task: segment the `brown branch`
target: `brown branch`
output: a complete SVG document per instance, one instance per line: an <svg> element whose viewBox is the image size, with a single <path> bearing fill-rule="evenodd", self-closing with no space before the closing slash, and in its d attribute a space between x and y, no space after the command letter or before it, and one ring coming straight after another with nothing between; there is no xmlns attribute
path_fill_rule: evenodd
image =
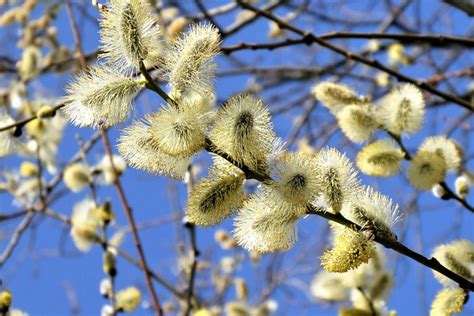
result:
<svg viewBox="0 0 474 316"><path fill-rule="evenodd" d="M315 43L345 57L345 58L356 61L389 74L402 81L411 83L422 89L451 102L458 104L467 109L474 112L474 107L471 102L469 102L458 97L439 90L426 82L420 82L391 68L386 67L377 60L367 58L359 54L352 53L338 46L334 45L310 32L306 32L278 18L272 14L264 10L255 7L241 0L236 0L237 2L242 8L250 10L261 16L273 21L278 24L280 28L284 28L302 36L304 38L307 45Z"/></svg>
<svg viewBox="0 0 474 316"><path fill-rule="evenodd" d="M87 65L85 57L82 49L80 36L76 21L75 21L72 9L71 1L67 0L66 3L66 10L73 34L75 45L76 54L78 55L80 63L82 69L85 69Z"/></svg>
<svg viewBox="0 0 474 316"><path fill-rule="evenodd" d="M110 143L105 129L101 126L100 130L103 142L108 156L110 160L112 171L114 175L113 179L113 183L115 187L120 200L125 212L133 235L134 243L138 253L140 259L140 263L145 276L145 280L152 299L153 304L155 311L157 315L162 315L163 313L155 291L151 279L148 267L145 256L140 239L138 233L132 211L127 199L119 178L116 171L113 160L113 155Z"/></svg>
<svg viewBox="0 0 474 316"><path fill-rule="evenodd" d="M446 47L452 45L457 45L472 48L474 47L474 40L472 39L463 37L447 36L439 34L402 34L380 33L368 33L346 32L333 32L329 33L316 36L321 39L391 39L406 44L429 44L436 47ZM232 46L222 47L221 51L226 54L229 54L236 51L248 49L253 50L259 50L263 49L268 50L295 45L307 44L307 39L304 37L297 39L287 39L279 42L273 43L258 44L244 43L237 44Z"/></svg>
<svg viewBox="0 0 474 316"><path fill-rule="evenodd" d="M1 127L0 128L0 132L6 131L10 129L14 128L16 129L15 133L19 135L21 135L21 129L28 123L38 118L36 114L28 118L17 121L14 123ZM65 104L61 103L52 108L52 115L50 116L54 116L54 113L58 110L65 106Z"/></svg>
<svg viewBox="0 0 474 316"><path fill-rule="evenodd" d="M382 245L416 261L425 266L442 274L457 283L462 288L470 291L474 291L474 283L453 272L442 265L439 262L436 258L431 258L429 259L418 253L410 249L398 241L386 238L375 233L374 241ZM311 214L319 216L338 223L355 231L359 232L363 230L363 228L355 223L347 219L340 214L335 214L318 209L311 205L308 205L308 214Z"/></svg>
<svg viewBox="0 0 474 316"><path fill-rule="evenodd" d="M200 252L197 246L196 237L196 228L194 224L187 222L183 224L189 233L192 258L191 268L188 285L187 291L186 304L186 308L184 314L185 316L189 316L194 308L194 305L192 301L194 296L194 287L196 275L197 265L197 259L200 254ZM192 174L192 163L188 168L187 172L189 176L188 178L187 185L188 194L191 192L193 185L194 180Z"/></svg>

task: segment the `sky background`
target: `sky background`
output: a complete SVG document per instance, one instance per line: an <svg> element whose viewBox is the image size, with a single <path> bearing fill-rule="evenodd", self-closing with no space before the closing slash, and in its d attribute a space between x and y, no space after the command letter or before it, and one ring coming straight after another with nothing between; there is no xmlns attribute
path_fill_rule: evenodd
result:
<svg viewBox="0 0 474 316"><path fill-rule="evenodd" d="M67 315L71 311L66 289L73 289L79 303L81 315L97 315L105 301L99 294L99 284L104 276L102 270L102 248L96 247L86 254L78 253L69 237L69 231L52 219L37 217L31 230L24 235L10 260L0 270L0 277L13 295L13 306L34 315ZM320 247L329 236L325 220L317 217L308 217L299 222L299 241L296 247L284 254L276 255L282 266L291 276L283 290L277 291L270 297L278 302L277 315L337 315L335 306L316 304L310 298L307 285L319 265ZM421 213L407 214L396 230L404 244L428 256L436 245L459 238L474 239L474 217L452 201L440 201L428 193L423 193L417 203L422 207ZM186 193L184 184L129 168L121 179L138 223L149 223L159 218L170 219L178 208L182 213ZM388 267L396 270L396 284L387 303L389 308L397 310L400 315L424 315L423 306L428 307L441 286L433 277L431 271L409 259L398 256L393 252L386 250ZM176 280L176 243L181 238L179 222L167 220L163 225L142 230L140 235L150 267L169 280ZM305 66L324 64L329 59L335 59L334 54L317 47L295 46L270 52L264 52L265 58L248 50L232 55L247 63L261 67L279 65ZM453 120L452 112L460 113L457 106L448 106L428 111L427 120L436 117L436 124L429 125L407 142L407 147L413 152L424 137L442 132ZM403 176L381 180L361 175L363 183L372 185L401 205L413 191ZM197 228L199 248L203 251L203 258L219 258L245 252L222 250L214 243L214 232L222 227L232 231L231 219L213 228ZM268 22L260 19L224 41L224 46L244 42L267 42ZM30 83L31 91L46 96L61 96L69 74L52 74ZM148 298L141 271L119 258L117 285L118 289L133 285L143 289L144 297ZM68 125L61 143L59 161L67 162L77 151L78 147L74 137L77 133L86 139L94 132L89 128L75 128ZM218 78L216 84L218 99L222 100L245 89L249 82L249 75ZM350 8L360 13L361 19L384 19L381 1L350 1ZM19 52L14 43L19 28L0 28L0 55L18 58ZM97 26L89 19L79 19L84 52L96 50L98 43ZM155 95L146 91L137 101L132 119L157 110L163 102ZM261 285L262 270L253 268L247 261L238 270L237 275L246 279L249 285L251 300ZM449 8L451 33L461 35L474 28L473 22L464 13ZM274 118L276 133L285 140L291 132L292 122L303 108L299 107ZM100 187L99 196L110 199L116 211L118 227L127 223L113 187ZM65 10L61 9L57 22L59 39L73 48L72 35ZM89 194L85 191L79 194L69 195L52 205L54 210L69 215L73 205ZM336 147L353 159L358 146L350 144L338 131L327 144ZM408 16L417 12L422 15L431 16L435 1L425 0L405 11ZM402 72L416 78L426 78L433 74L421 67L403 67ZM336 30L325 24L311 25L299 20L299 26L319 34ZM316 124L329 120L331 115L320 105L310 118ZM0 160L0 168L18 168L23 158L16 156ZM0 213L8 213L16 208L10 199L0 194ZM89 154L91 162L99 161L103 156L104 149L100 143ZM109 131L110 138L115 146L121 128L130 124L131 119ZM324 8L315 6L310 9L324 11L333 16L338 16L338 4ZM1 234L11 232L20 221L11 221L1 225ZM122 248L136 256L131 236L127 235ZM473 56L471 50L453 69L472 64ZM363 40L346 41L354 51L362 50L365 44ZM219 72L234 67L228 60L219 57ZM327 78L314 77L310 80L294 83L308 87ZM226 26L234 19L235 13L230 13L216 20ZM156 284L157 293L163 302L170 296L160 285ZM463 315L474 315L474 304L472 299L465 307ZM288 300L288 292L295 301L307 297L303 306L296 306L292 300ZM208 164L208 155L202 154L196 158L197 163ZM351 79L347 82L364 92L364 85ZM470 81L460 78L457 82L460 92ZM226 1L205 1L206 6L215 7ZM148 315L151 311L141 308L133 315ZM263 257L263 263L274 260L275 256L270 255ZM453 138L461 140L466 136L458 131ZM422 32L446 32L442 27ZM9 239L1 238L0 249L4 248ZM454 175L449 175L448 184L453 185ZM88 12L93 16L98 16L92 7ZM349 31L370 31L358 27ZM185 6L195 10L187 1L182 1ZM280 90L282 95L292 88L289 84L286 90ZM467 166L474 171L472 158ZM179 199L170 199L170 194L176 194ZM236 298L232 290L227 297ZM264 98L275 90L262 94ZM469 199L472 205L474 201L471 193ZM472 145L465 150L472 153ZM288 100L295 98L289 92ZM382 55L379 60L386 62ZM466 122L472 124L472 118Z"/></svg>

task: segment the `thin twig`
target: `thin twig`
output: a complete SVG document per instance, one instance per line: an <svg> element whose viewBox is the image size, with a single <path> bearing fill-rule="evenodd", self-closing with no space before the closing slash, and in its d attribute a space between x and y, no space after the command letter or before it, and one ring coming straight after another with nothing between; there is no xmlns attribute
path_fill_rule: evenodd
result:
<svg viewBox="0 0 474 316"><path fill-rule="evenodd" d="M310 45L316 43L323 47L327 48L338 54L346 57L347 59L356 61L389 74L402 81L411 83L422 89L451 102L458 104L467 109L474 112L474 107L472 103L462 99L457 96L441 91L426 82L420 82L391 68L385 66L377 60L367 58L359 54L352 53L338 46L334 45L310 32L306 32L288 23L268 12L255 7L241 0L236 0L241 7L252 11L259 15L264 17L277 23L280 28L284 28L302 36L305 40L307 45Z"/></svg>
<svg viewBox="0 0 474 316"><path fill-rule="evenodd" d="M193 300L194 294L194 287L196 275L197 263L197 259L200 253L197 246L196 237L196 228L194 224L187 222L184 225L189 234L192 258L191 269L189 276L188 288L187 289L186 307L184 315L189 316L194 308ZM187 184L188 196L192 189L194 181L192 173L192 164L190 164L187 171L187 179L186 186Z"/></svg>
<svg viewBox="0 0 474 316"><path fill-rule="evenodd" d="M105 129L101 126L100 130L103 142L108 156L110 160L111 167L113 174L113 183L119 196L122 205L127 217L132 233L134 241L135 246L137 250L140 260L141 266L145 276L145 280L152 299L153 304L155 311L158 315L162 315L163 313L157 296L152 282L145 256L136 226L132 211L127 199L116 170L113 160L113 155L110 143Z"/></svg>

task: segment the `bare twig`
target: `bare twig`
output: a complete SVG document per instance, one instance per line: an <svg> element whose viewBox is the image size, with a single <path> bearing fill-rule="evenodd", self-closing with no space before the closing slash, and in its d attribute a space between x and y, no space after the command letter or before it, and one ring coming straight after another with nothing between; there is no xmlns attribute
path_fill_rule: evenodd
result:
<svg viewBox="0 0 474 316"><path fill-rule="evenodd" d="M109 158L114 178L113 182L127 217L132 232L134 243L138 253L140 259L140 263L145 276L145 280L152 299L153 304L155 311L158 315L162 315L163 313L154 288L149 271L145 256L140 239L138 233L132 211L127 199L116 170L113 160L113 155L110 143L105 129L101 126L100 130L102 138L107 154Z"/></svg>

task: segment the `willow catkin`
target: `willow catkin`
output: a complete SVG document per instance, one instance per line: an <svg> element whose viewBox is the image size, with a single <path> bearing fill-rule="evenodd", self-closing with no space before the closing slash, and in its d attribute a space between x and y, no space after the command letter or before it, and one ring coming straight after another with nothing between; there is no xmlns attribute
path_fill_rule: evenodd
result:
<svg viewBox="0 0 474 316"><path fill-rule="evenodd" d="M152 15L151 9L146 1L142 0L109 0L106 9L101 10L100 33L101 48L102 52L101 57L106 58L108 63L112 65L117 69L125 70L136 69L140 67L140 62L146 59L152 54L156 54L155 50L160 49L161 33L157 22Z"/></svg>
<svg viewBox="0 0 474 316"><path fill-rule="evenodd" d="M404 153L395 142L388 140L379 140L368 145L359 152L356 159L357 165L363 173L373 176L381 176L386 177L398 174L400 170L400 165L405 155Z"/></svg>
<svg viewBox="0 0 474 316"><path fill-rule="evenodd" d="M14 134L15 129L10 129L0 133L0 157L3 157L12 154L20 149L21 143L19 139ZM0 110L0 128L15 123L15 120L8 114Z"/></svg>
<svg viewBox="0 0 474 316"><path fill-rule="evenodd" d="M262 253L287 250L293 246L297 239L297 226L298 214L292 213L292 208L280 195L274 188L264 186L255 194L245 201L234 222L234 236L238 244L248 250Z"/></svg>
<svg viewBox="0 0 474 316"><path fill-rule="evenodd" d="M399 209L397 204L393 204L391 199L386 196L375 191L370 187L366 187L358 192L355 196L344 204L341 210L341 214L345 217L351 220L362 227L374 230L376 235L382 237L394 240L396 240L396 237L392 230L394 226L400 219Z"/></svg>
<svg viewBox="0 0 474 316"><path fill-rule="evenodd" d="M441 156L444 160L446 164L446 168L449 170L454 170L459 168L461 163L462 157L462 151L458 145L452 140L443 135L433 136L425 138L419 149L421 151L435 153Z"/></svg>
<svg viewBox="0 0 474 316"><path fill-rule="evenodd" d="M454 314L461 313L466 299L466 293L463 289L459 288L444 288L438 292L435 298L432 303L430 311L430 316L450 316Z"/></svg>
<svg viewBox="0 0 474 316"><path fill-rule="evenodd" d="M95 243L99 242L98 229L101 224L99 219L95 215L95 209L96 207L95 202L90 199L86 199L77 203L73 208L73 212L71 218L71 231L70 233L76 247L83 252L89 251L93 245Z"/></svg>
<svg viewBox="0 0 474 316"><path fill-rule="evenodd" d="M320 184L319 171L317 161L314 156L302 153L289 153L276 162L276 176L277 180L274 185L281 194L284 199L302 214L306 214L306 206L316 198L320 192Z"/></svg>
<svg viewBox="0 0 474 316"><path fill-rule="evenodd" d="M321 257L321 265L329 272L336 272L340 273L349 271L349 270L358 268L362 264L368 262L373 255L375 249L373 241L369 240L366 236L361 233L353 231L353 230L336 223L330 223L334 233L334 244L332 249L326 251Z"/></svg>
<svg viewBox="0 0 474 316"><path fill-rule="evenodd" d="M348 139L355 143L363 143L369 141L374 136L379 124L375 113L375 109L373 105L369 103L363 103L361 104L352 104L345 107L339 112L337 113L337 117L339 126Z"/></svg>
<svg viewBox="0 0 474 316"><path fill-rule="evenodd" d="M440 155L434 152L419 150L410 162L410 165L408 171L408 178L410 182L415 188L427 191L431 190L432 187L438 183L443 181L446 174L447 168L445 159Z"/></svg>
<svg viewBox="0 0 474 316"><path fill-rule="evenodd" d="M407 83L393 89L390 93L383 98L378 109L377 114L382 125L389 131L396 135L407 134L412 134L420 130L423 124L425 109L425 104L423 95L419 88L412 84Z"/></svg>
<svg viewBox="0 0 474 316"><path fill-rule="evenodd" d="M161 150L159 140L151 129L149 121L146 117L144 122L136 121L130 126L124 129L119 139L118 149L121 155L130 166L160 175L164 175L178 179L183 179L192 158L179 158L168 155Z"/></svg>
<svg viewBox="0 0 474 316"><path fill-rule="evenodd" d="M275 143L275 134L272 126L270 114L268 110L262 101L251 95L247 94L242 94L231 97L228 101L218 112L214 121L214 126L210 133L210 138L219 149L233 157L239 163L247 166L254 171L267 171L268 167L268 160L274 149Z"/></svg>
<svg viewBox="0 0 474 316"><path fill-rule="evenodd" d="M191 156L196 153L204 147L206 126L208 121L205 115L201 115L199 105L182 103L179 108L167 105L161 109L158 113L151 115L148 119L153 133L158 141L160 149L165 153L171 156L184 158Z"/></svg>
<svg viewBox="0 0 474 316"><path fill-rule="evenodd" d="M441 264L452 271L469 280L474 280L474 270L473 266L474 262L474 244L471 240L460 239L447 244L443 244L436 247L433 252L432 256L436 258ZM456 285L452 280L437 272L433 271L433 273L436 279L445 286Z"/></svg>
<svg viewBox="0 0 474 316"><path fill-rule="evenodd" d="M140 290L135 287L129 287L125 289L118 292L115 299L116 301L116 308L123 311L128 312L132 312L137 309L142 299L142 296Z"/></svg>
<svg viewBox="0 0 474 316"><path fill-rule="evenodd" d="M341 274L330 273L323 269L317 273L311 281L310 290L311 295L318 300L329 301L344 301L348 299L348 289L342 282Z"/></svg>
<svg viewBox="0 0 474 316"><path fill-rule="evenodd" d="M313 86L311 91L314 97L318 100L335 115L339 112L346 106L353 104L357 104L359 102L359 98L357 94L354 90L347 86L343 84L328 82L321 82Z"/></svg>
<svg viewBox="0 0 474 316"><path fill-rule="evenodd" d="M92 179L90 172L87 168L83 163L76 163L67 166L64 171L63 176L63 180L67 188L73 192L80 192L84 187L88 186Z"/></svg>
<svg viewBox="0 0 474 316"><path fill-rule="evenodd" d="M212 170L211 175L194 185L189 195L186 211L187 220L194 224L204 226L212 226L218 224L224 219L228 217L237 209L241 207L244 199L243 184L245 178L243 174L238 175L224 172L220 172L216 170Z"/></svg>
<svg viewBox="0 0 474 316"><path fill-rule="evenodd" d="M112 126L125 120L128 116L132 107L132 103L135 97L145 84L145 80L128 78L122 74L117 70L103 64L94 66L79 74L65 89L67 94L63 101L66 105L62 110L65 115L72 124L80 126L91 126L96 127L101 124L108 126Z"/></svg>
<svg viewBox="0 0 474 316"><path fill-rule="evenodd" d="M360 189L360 184L357 178L357 173L354 169L350 160L344 155L334 148L324 148L317 154L317 161L319 173L320 193L318 200L333 213L338 213L341 209L344 202L350 200L355 193Z"/></svg>
<svg viewBox="0 0 474 316"><path fill-rule="evenodd" d="M218 53L221 40L217 28L209 24L194 24L184 33L170 44L169 48L164 60L165 74L171 87L178 90L182 93L198 92L200 94L206 93L207 91L212 90L212 86L216 64L214 60Z"/></svg>

